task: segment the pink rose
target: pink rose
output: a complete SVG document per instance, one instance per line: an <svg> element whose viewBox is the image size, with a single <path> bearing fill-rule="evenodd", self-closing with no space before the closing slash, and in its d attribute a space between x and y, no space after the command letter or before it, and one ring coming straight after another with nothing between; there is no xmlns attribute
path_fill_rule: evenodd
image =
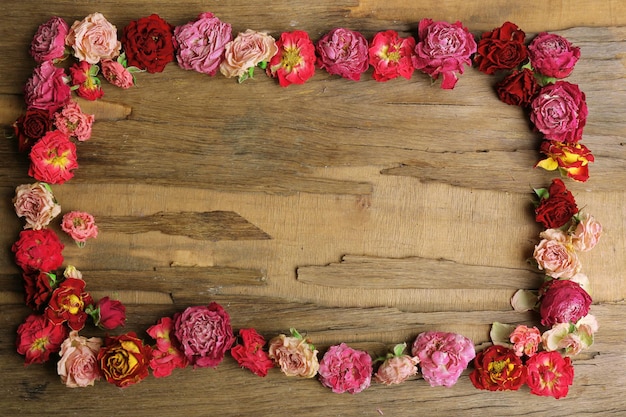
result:
<svg viewBox="0 0 626 417"><path fill-rule="evenodd" d="M292 328L292 338L282 334L270 340L269 345L269 358L273 360L281 369L284 374L288 376L298 376L306 378L312 378L317 374L319 367L319 363L317 357L318 351Z"/></svg>
<svg viewBox="0 0 626 417"><path fill-rule="evenodd" d="M30 51L31 56L39 63L50 61L62 58L65 53L65 39L69 29L68 24L61 17L53 16L45 23L40 25L34 37L31 42Z"/></svg>
<svg viewBox="0 0 626 417"><path fill-rule="evenodd" d="M28 108L32 108L44 110L51 112L55 111L64 105L70 100L71 92L69 85L67 85L64 78L65 74L63 68L56 68L51 61L46 61L37 67L25 85L24 90L24 99Z"/></svg>
<svg viewBox="0 0 626 417"><path fill-rule="evenodd" d="M80 336L77 331L71 331L67 339L61 344L61 348L59 353L61 357L57 364L57 372L63 383L67 386L72 388L79 387L93 386L96 379L100 379L99 368L98 369L97 354L102 344L102 338L87 338Z"/></svg>
<svg viewBox="0 0 626 417"><path fill-rule="evenodd" d="M58 112L54 116L55 125L57 129L71 138L74 138L80 141L88 140L91 136L93 123L95 119L93 115L89 114L83 113L78 103L74 101L70 101Z"/></svg>
<svg viewBox="0 0 626 417"><path fill-rule="evenodd" d="M98 229L93 216L89 213L77 211L74 211L64 214L61 225L61 229L71 237L80 247L84 246L87 239L96 238L98 234Z"/></svg>
<svg viewBox="0 0 626 417"><path fill-rule="evenodd" d="M103 59L113 59L119 55L121 48L121 43L117 38L117 28L105 19L101 13L93 13L84 18L82 21L75 21L70 30L66 38L66 44L73 48L75 57L80 61L85 61L91 64L96 64Z"/></svg>
<svg viewBox="0 0 626 417"><path fill-rule="evenodd" d="M461 335L453 333L431 331L427 331L418 335L412 346L412 355L417 357L424 379L432 386L443 386L450 387L456 383L461 374L466 368L468 364L476 355L472 341Z"/></svg>
<svg viewBox="0 0 626 417"><path fill-rule="evenodd" d="M225 45L225 50L224 59L220 65L220 72L228 78L234 77L238 77L240 82L251 76L251 72L258 64L269 61L278 51L275 40L273 37L265 33L248 29L243 33L239 33L235 39Z"/></svg>
<svg viewBox="0 0 626 417"><path fill-rule="evenodd" d="M524 355L533 356L537 351L538 347L542 340L540 331L535 327L530 328L524 325L518 325L510 335L510 340L513 345L513 349L516 355L520 357Z"/></svg>
<svg viewBox="0 0 626 417"><path fill-rule="evenodd" d="M572 244L575 250L581 251L583 252L588 251L594 248L598 242L602 234L602 226L595 218L587 213L585 213L578 223L572 235Z"/></svg>
<svg viewBox="0 0 626 417"><path fill-rule="evenodd" d="M222 22L210 12L206 12L199 15L196 20L175 28L173 41L176 52L176 57L180 67L187 70L192 70L213 76L217 71L223 58L226 44L232 40L232 28L230 24Z"/></svg>
<svg viewBox="0 0 626 417"><path fill-rule="evenodd" d="M528 47L529 55L531 63L534 69L545 76L557 78L564 78L570 75L580 56L580 49L574 46L566 39L559 35L542 32L534 38Z"/></svg>
<svg viewBox="0 0 626 417"><path fill-rule="evenodd" d="M134 79L132 74L119 62L107 59L101 61L102 73L105 79L112 84L123 89L128 89L134 85Z"/></svg>
<svg viewBox="0 0 626 417"><path fill-rule="evenodd" d="M577 143L582 137L583 131L588 113L585 94L581 91L577 85L564 81L557 81L556 83L544 86L530 104L531 110L530 119L537 129L544 134L545 138L549 140L568 143Z"/></svg>
<svg viewBox="0 0 626 417"><path fill-rule="evenodd" d="M376 382L381 383L386 385L399 384L405 381L409 378L417 374L418 370L416 366L418 362L417 358L406 355L402 355L400 356L394 356L385 360L380 366L374 376Z"/></svg>
<svg viewBox="0 0 626 417"><path fill-rule="evenodd" d="M368 43L364 36L358 32L342 28L336 28L323 36L316 44L317 58L317 65L321 68L326 70L329 74L338 75L344 78L356 81L360 79L361 74L367 70L369 65L368 56Z"/></svg>
<svg viewBox="0 0 626 417"><path fill-rule="evenodd" d="M230 322L230 318L227 312L217 303L213 302L206 306L197 306L189 307L175 316L175 335L181 345L181 350L194 367L217 367L224 357L225 353L231 346L235 340Z"/></svg>
<svg viewBox="0 0 626 417"><path fill-rule="evenodd" d="M588 314L592 301L589 295L579 284L569 280L564 280L554 279L543 284L539 291L539 300L540 304L539 311L541 318L541 324L545 326L552 326L557 323L570 323L574 324Z"/></svg>
<svg viewBox="0 0 626 417"><path fill-rule="evenodd" d="M353 349L343 343L339 345L331 346L324 355L320 363L319 373L319 377L321 384L331 389L335 393L341 393L348 392L352 394L358 393L369 387L371 383L372 367L372 362L371 358L367 352Z"/></svg>
<svg viewBox="0 0 626 417"><path fill-rule="evenodd" d="M548 229L540 234L543 239L535 247L533 257L537 262L539 270L544 270L547 275L553 278L570 278L577 274L582 267L578 256L569 243L565 233L557 229Z"/></svg>
<svg viewBox="0 0 626 417"><path fill-rule="evenodd" d="M464 73L464 65L471 66L471 55L477 51L477 45L472 34L459 22L452 24L445 22L435 22L431 19L422 19L419 24L418 31L419 40L415 48L415 54L412 59L415 68L424 72L436 80L441 73L443 76L442 89L453 89L457 81L456 73Z"/></svg>
<svg viewBox="0 0 626 417"><path fill-rule="evenodd" d="M25 184L21 185L16 188L16 194L13 200L15 210L18 217L24 217L26 221L25 229L39 230L46 227L61 211L61 207L56 201L49 186L41 181L33 184Z"/></svg>
<svg viewBox="0 0 626 417"><path fill-rule="evenodd" d="M410 79L414 71L412 60L413 52L415 48L415 39L412 37L400 38L397 32L392 30L376 33L369 46L369 64L374 67L373 78L379 82L384 82L401 76L407 79Z"/></svg>

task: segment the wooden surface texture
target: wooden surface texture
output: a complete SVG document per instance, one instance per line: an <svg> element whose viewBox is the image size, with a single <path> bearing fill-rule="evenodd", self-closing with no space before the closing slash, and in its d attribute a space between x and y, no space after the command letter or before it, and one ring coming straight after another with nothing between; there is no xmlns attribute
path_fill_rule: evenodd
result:
<svg viewBox="0 0 626 417"><path fill-rule="evenodd" d="M100 222L101 234L80 250L63 235L65 263L81 269L93 296L115 296L128 305L127 329L147 338L144 330L162 316L215 300L228 309L235 329L253 326L268 339L293 327L307 334L321 351L341 341L379 356L396 343L409 342L423 330L457 331L473 339L479 350L488 343L491 322L537 324L537 316L512 312L509 301L516 288L536 288L542 278L527 261L542 229L532 220L532 188L547 186L555 174L534 168L539 140L521 109L500 103L493 91L494 78L469 68L452 91L445 91L417 71L412 78L376 83L369 70L360 82L347 81L319 70L305 85L283 88L261 73L240 85L234 80L185 71L172 62L162 74L138 74L135 88L124 91L105 84L105 97L95 103L81 102L85 111L96 114L92 140L79 144L79 168L72 182L52 188L64 211L87 210ZM582 57L569 80L585 91L590 112L583 140L596 156L588 183L567 182L579 205L599 219L605 230L599 246L581 258L592 285L593 311L601 326L592 349L575 358L575 382L567 399L533 397L525 387L518 392L494 393L475 390L465 372L455 388L430 388L421 377L391 388L377 384L357 395L331 393L317 381L286 378L276 369L259 379L228 358L216 369L183 369L164 379L151 378L124 390L102 382L86 389L68 389L60 383L53 364L25 366L14 348L16 328L27 315L19 272L9 249L22 227L10 204L17 185L30 182L26 161L10 138L0 140L0 396L1 416L63 415L308 416L459 416L626 415L626 340L624 329L626 286L626 5L621 1L419 1L397 0L255 1L27 1L5 0L0 18L0 123L7 133L23 109L22 88L35 65L26 51L37 26L56 14L70 23L98 10L120 30L131 20L155 13L177 26L208 10L233 25L234 34L250 28L274 34L301 28L315 40L338 25L361 31L367 37L387 28L414 35L420 18L463 22L476 36L510 19L531 35L543 31L559 32L581 48ZM103 335L89 327L84 334Z"/></svg>

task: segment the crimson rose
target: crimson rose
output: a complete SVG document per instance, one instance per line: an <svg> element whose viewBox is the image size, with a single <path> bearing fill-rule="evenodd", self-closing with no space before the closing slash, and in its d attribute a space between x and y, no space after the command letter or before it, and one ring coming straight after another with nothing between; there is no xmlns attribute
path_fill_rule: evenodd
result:
<svg viewBox="0 0 626 417"><path fill-rule="evenodd" d="M531 70L525 68L520 71L515 71L496 84L496 91L500 100L507 104L525 107L529 106L532 100L540 90L540 86Z"/></svg>
<svg viewBox="0 0 626 417"><path fill-rule="evenodd" d="M518 390L524 383L527 376L526 369L522 362L521 358L516 355L514 350L498 345L493 345L478 353L474 361L474 369L469 376L472 383L476 388L491 391Z"/></svg>
<svg viewBox="0 0 626 417"><path fill-rule="evenodd" d="M49 110L37 109L28 109L25 114L19 117L13 125L15 135L18 141L18 148L20 152L28 152L32 148L33 144L46 134L47 131L51 129L52 125L52 119Z"/></svg>
<svg viewBox="0 0 626 417"><path fill-rule="evenodd" d="M24 273L22 275L24 281L25 297L26 304L34 310L42 310L48 303L51 295L56 286L56 276L52 273L37 271L34 272Z"/></svg>
<svg viewBox="0 0 626 417"><path fill-rule="evenodd" d="M20 232L19 239L12 246L12 251L14 252L17 265L25 272L46 271L53 271L62 265L63 261L62 253L64 246L60 241L55 232L50 229L35 230L29 229Z"/></svg>
<svg viewBox="0 0 626 417"><path fill-rule="evenodd" d="M95 325L105 329L114 329L120 326L124 326L126 319L126 307L120 301L111 299L107 295L99 300L95 305L87 308L87 313L92 316Z"/></svg>
<svg viewBox="0 0 626 417"><path fill-rule="evenodd" d="M562 180L558 179L553 179L552 183L549 188L547 198L542 198L535 210L536 217L536 221L542 224L546 229L555 228L559 228L567 224L576 213L578 213L578 208L572 193L566 187Z"/></svg>
<svg viewBox="0 0 626 417"><path fill-rule="evenodd" d="M172 39L174 27L156 14L153 14L147 17L143 17L135 21L132 21L124 28L121 40L129 65L144 69L151 73L162 72L167 64L174 60L174 47Z"/></svg>
<svg viewBox="0 0 626 417"><path fill-rule="evenodd" d="M576 282L569 280L553 279L543 284L539 291L539 311L541 318L541 324L545 326L550 327L558 323L575 323L588 314L592 301L590 295Z"/></svg>
<svg viewBox="0 0 626 417"><path fill-rule="evenodd" d="M16 344L18 353L25 356L25 364L40 363L46 362L51 354L59 351L63 342L67 336L68 332L67 327L53 324L44 316L35 314L31 314L26 319L17 329L17 337Z"/></svg>
<svg viewBox="0 0 626 417"><path fill-rule="evenodd" d="M484 32L477 46L477 54L474 59L480 71L490 75L499 70L513 69L527 58L528 53L524 43L525 37L525 33L514 24L510 22L505 22L501 27L495 29L490 32Z"/></svg>
<svg viewBox="0 0 626 417"><path fill-rule="evenodd" d="M274 362L269 358L268 353L263 350L266 341L262 336L257 333L255 329L250 328L248 329L240 329L239 334L242 339L242 344L238 344L232 347L231 354L241 367L248 369L257 375L263 377L267 375L268 370L274 366Z"/></svg>

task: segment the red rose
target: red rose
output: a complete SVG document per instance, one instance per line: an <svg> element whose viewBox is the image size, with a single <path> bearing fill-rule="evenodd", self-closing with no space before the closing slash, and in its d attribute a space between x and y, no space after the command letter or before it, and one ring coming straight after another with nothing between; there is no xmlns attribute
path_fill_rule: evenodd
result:
<svg viewBox="0 0 626 417"><path fill-rule="evenodd" d="M514 24L510 22L506 22L499 28L494 29L490 32L484 32L477 46L477 53L473 60L478 66L479 70L487 74L493 74L499 70L513 69L527 58L528 54L526 47L524 44L525 37L525 33Z"/></svg>
<svg viewBox="0 0 626 417"><path fill-rule="evenodd" d="M514 350L498 345L493 345L478 353L474 361L474 365L475 369L470 373L470 380L476 388L491 391L518 390L524 383L527 376L526 369L521 360L516 354Z"/></svg>
<svg viewBox="0 0 626 417"><path fill-rule="evenodd" d="M273 367L273 362L263 348L266 342L264 338L257 333L255 329L252 328L248 329L240 329L239 334L242 339L242 344L238 344L231 348L231 354L241 367L246 368L261 377L265 377L269 369Z"/></svg>
<svg viewBox="0 0 626 417"><path fill-rule="evenodd" d="M17 337L16 344L18 353L25 356L25 364L40 363L46 362L51 354L59 351L62 343L66 339L68 332L67 327L53 324L45 317L41 315L31 314L26 319L17 329Z"/></svg>
<svg viewBox="0 0 626 417"><path fill-rule="evenodd" d="M55 232L50 229L33 230L30 229L21 231L18 241L12 245L12 250L15 255L16 264L25 272L46 271L53 271L62 265L63 261L62 253L64 246L60 241Z"/></svg>
<svg viewBox="0 0 626 417"><path fill-rule="evenodd" d="M143 17L135 21L132 21L124 28L121 40L129 65L144 69L151 73L162 72L167 64L174 60L174 48L172 39L174 27L161 18L157 14L153 14L147 17Z"/></svg>
<svg viewBox="0 0 626 417"><path fill-rule="evenodd" d="M76 149L75 145L66 134L58 130L54 130L47 133L33 146L29 155L31 163L28 174L39 181L45 182L51 184L62 184L74 177L74 170L78 168Z"/></svg>
<svg viewBox="0 0 626 417"><path fill-rule="evenodd" d="M102 374L107 382L114 384L119 387L124 388L139 382L144 379L149 375L149 371L148 367L151 355L151 349L149 345L144 345L142 340L138 338L134 332L130 332L119 336L105 338L104 345L98 353L97 360Z"/></svg>
<svg viewBox="0 0 626 417"><path fill-rule="evenodd" d="M37 271L34 272L24 273L22 275L24 282L26 304L34 310L42 310L48 303L54 288L56 288L56 276L52 273Z"/></svg>
<svg viewBox="0 0 626 417"><path fill-rule="evenodd" d="M412 60L413 53L416 43L414 37L401 38L396 31L390 30L377 33L369 44L369 64L374 67L373 78L379 82L384 82L399 76L410 79L414 71Z"/></svg>
<svg viewBox="0 0 626 417"><path fill-rule="evenodd" d="M553 279L543 284L539 291L539 311L541 318L541 324L545 326L550 327L558 323L575 323L588 314L592 301L591 297L578 283L568 280Z"/></svg>
<svg viewBox="0 0 626 417"><path fill-rule="evenodd" d="M525 107L529 106L532 100L540 90L540 86L531 70L525 68L520 71L515 71L496 84L496 92L501 101L507 104Z"/></svg>
<svg viewBox="0 0 626 417"><path fill-rule="evenodd" d="M92 101L96 100L105 94L100 85L100 79L96 76L100 68L96 65L92 65L85 61L81 61L74 64L69 69L71 81L71 85L75 87L78 86L76 91L79 97Z"/></svg>
<svg viewBox="0 0 626 417"><path fill-rule="evenodd" d="M52 119L49 111L40 109L28 109L26 113L18 118L13 125L15 135L18 140L18 148L20 152L28 152L36 141L45 135L47 131L51 129L52 125Z"/></svg>
<svg viewBox="0 0 626 417"><path fill-rule="evenodd" d="M561 354L555 351L549 352L541 352L528 359L526 363L528 376L527 382L532 394L543 396L551 396L557 399L567 396L569 386L572 385L574 377L574 369L569 357L562 357Z"/></svg>
<svg viewBox="0 0 626 417"><path fill-rule="evenodd" d="M88 316L84 309L89 305L93 303L93 299L88 293L84 291L85 283L82 279L76 278L66 278L52 294L51 298L45 312L46 317L54 324L60 324L67 322L70 328L77 331L81 330L84 326Z"/></svg>
<svg viewBox="0 0 626 417"><path fill-rule="evenodd" d="M292 84L303 84L314 75L316 59L315 48L307 32L298 30L291 32L283 32L280 37L276 42L278 52L273 56L269 62L266 70L269 75L278 79L280 87L286 87Z"/></svg>
<svg viewBox="0 0 626 417"><path fill-rule="evenodd" d="M104 329L114 329L120 326L124 326L126 319L126 307L119 301L110 299L107 295L98 301L92 310L92 316L94 319L94 324Z"/></svg>
<svg viewBox="0 0 626 417"><path fill-rule="evenodd" d="M585 94L581 91L577 85L564 81L559 81L555 83L544 86L532 101L530 119L538 130L543 133L546 139L569 143L577 143L582 137L583 131L588 113Z"/></svg>
<svg viewBox="0 0 626 417"><path fill-rule="evenodd" d="M573 195L565 186L562 180L554 178L548 190L548 197L541 199L535 210L536 217L536 221L540 223L547 229L554 228L559 228L569 222L575 214L579 211Z"/></svg>

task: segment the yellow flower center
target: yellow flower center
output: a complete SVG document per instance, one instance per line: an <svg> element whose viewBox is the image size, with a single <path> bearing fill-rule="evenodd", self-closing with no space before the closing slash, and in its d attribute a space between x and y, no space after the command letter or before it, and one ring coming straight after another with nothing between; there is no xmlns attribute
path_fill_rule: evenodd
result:
<svg viewBox="0 0 626 417"><path fill-rule="evenodd" d="M82 310L84 304L81 298L74 294L72 294L65 298L63 303L62 308L68 312L73 315L77 314L78 312Z"/></svg>
<svg viewBox="0 0 626 417"><path fill-rule="evenodd" d="M388 45L384 45L381 49L379 56L384 60L386 60L394 62L398 62L400 58L400 52L396 49L395 49L391 52L389 52L389 47Z"/></svg>
<svg viewBox="0 0 626 417"><path fill-rule="evenodd" d="M300 49L294 46L290 46L285 48L281 61L282 66L287 72L291 72L294 68L300 65L302 61L302 58L300 54Z"/></svg>
<svg viewBox="0 0 626 417"><path fill-rule="evenodd" d="M61 168L66 167L69 161L67 156L69 155L70 151L68 150L62 153L63 154L58 154L58 148L48 150L48 158L47 160L48 164L52 165L57 168Z"/></svg>
<svg viewBox="0 0 626 417"><path fill-rule="evenodd" d="M31 346L31 350L37 350L44 351L46 346L48 343L48 338L46 337L36 339Z"/></svg>

